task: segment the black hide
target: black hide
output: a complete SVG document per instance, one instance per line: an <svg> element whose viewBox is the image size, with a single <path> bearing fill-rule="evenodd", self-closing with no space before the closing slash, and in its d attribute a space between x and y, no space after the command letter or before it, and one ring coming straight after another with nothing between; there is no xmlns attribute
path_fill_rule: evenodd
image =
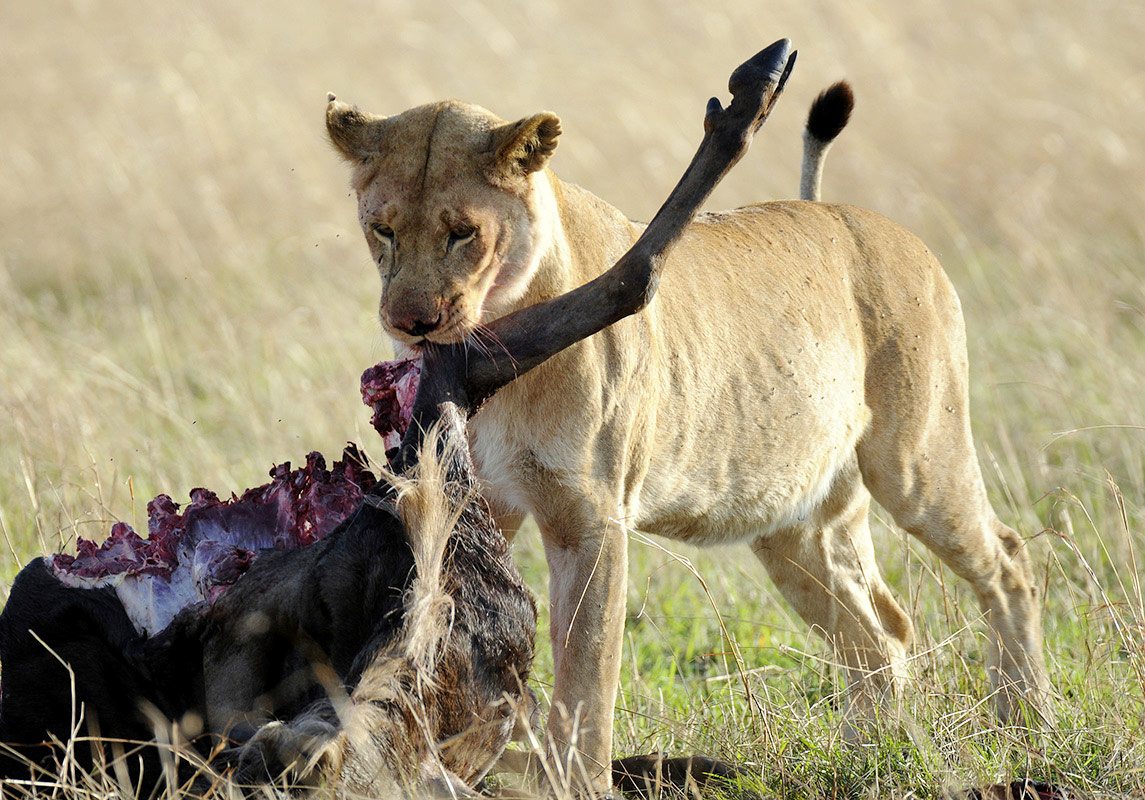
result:
<svg viewBox="0 0 1145 800"><path fill-rule="evenodd" d="M161 633L147 639L136 632L112 589L71 589L57 580L43 558L28 564L17 577L0 620L0 662L3 666L3 690L0 696L0 740L18 751L0 756L0 777L29 777L29 760L50 769L60 751L43 743L52 738L66 742L74 725L71 677L59 659L71 664L76 705L82 704L85 722L78 733L98 732L103 738L150 742L156 733L143 707L153 708L165 720L199 722L204 733L192 742L203 757L224 737L240 742L264 721L288 720L328 693L319 678L332 674L348 695L377 652L401 632L404 597L414 576L414 561L401 523L394 512L365 504L326 538L303 549L265 552L215 604L184 609ZM457 604L452 635L469 646L471 669L458 693L476 704L520 693L530 667L536 618L532 600L511 563L505 540L492 524L481 500L472 500L446 550L446 583ZM160 775L158 749L146 745L127 763L134 780L142 769L144 786L154 787ZM80 766L89 767L95 756L89 745L75 748ZM185 764L182 779L194 770Z"/></svg>

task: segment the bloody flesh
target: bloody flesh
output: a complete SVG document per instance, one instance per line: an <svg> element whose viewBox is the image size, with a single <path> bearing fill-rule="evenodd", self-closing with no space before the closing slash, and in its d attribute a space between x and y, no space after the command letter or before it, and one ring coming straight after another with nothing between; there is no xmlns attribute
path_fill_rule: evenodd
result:
<svg viewBox="0 0 1145 800"><path fill-rule="evenodd" d="M329 470L321 454L309 453L303 466L292 469L289 461L272 468L269 482L222 500L212 491L200 488L190 491L190 502L182 509L165 493L148 503L148 536L143 538L124 522L117 522L101 544L80 537L75 555L61 553L48 557L53 572L62 583L75 587L113 586L138 631L150 636L165 628L180 610L199 603L211 603L244 574L262 551L302 548L327 536L360 505L365 493L377 482L362 453L351 443ZM402 360L381 363L364 371L361 380L362 399L374 410L372 422L389 451L396 447L409 424L421 369L418 361Z"/></svg>

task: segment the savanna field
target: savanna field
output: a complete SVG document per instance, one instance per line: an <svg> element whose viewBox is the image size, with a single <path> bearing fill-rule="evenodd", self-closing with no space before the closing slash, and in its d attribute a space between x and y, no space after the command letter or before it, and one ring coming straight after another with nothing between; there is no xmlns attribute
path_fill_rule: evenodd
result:
<svg viewBox="0 0 1145 800"><path fill-rule="evenodd" d="M319 450L333 457L350 439L383 456L357 392L360 372L391 353L376 318L379 281L361 238L345 168L324 139L325 92L382 114L450 96L482 104L508 120L551 109L565 129L551 168L641 220L652 216L699 143L704 101L725 91L728 71L764 45L788 35L801 53L785 95L750 152L717 191L710 209L796 195L805 108L824 85L846 76L858 95L855 115L828 159L823 198L873 208L916 230L939 256L959 291L969 330L973 424L994 508L1028 540L1044 592L1047 659L1057 695L1058 730L1032 738L994 723L983 664L984 631L971 590L877 511L876 541L884 576L916 623L912 681L901 707L866 746L841 743L841 684L829 652L784 603L746 547L700 551L633 532L624 673L615 729L617 754L703 752L750 766L761 789L781 797L932 798L952 789L1028 775L1100 797L1145 796L1145 155L1145 5L1122 2L824 2L631 4L473 1L299 4L44 2L0 5L0 590L35 555L74 547L76 536L101 539L116 519L145 529L148 499L205 485L223 493L262 483L271 464ZM527 527L513 546L547 623L544 556L535 529ZM540 647L533 686L543 697L552 680L547 644ZM64 794L98 796L121 789L74 779Z"/></svg>

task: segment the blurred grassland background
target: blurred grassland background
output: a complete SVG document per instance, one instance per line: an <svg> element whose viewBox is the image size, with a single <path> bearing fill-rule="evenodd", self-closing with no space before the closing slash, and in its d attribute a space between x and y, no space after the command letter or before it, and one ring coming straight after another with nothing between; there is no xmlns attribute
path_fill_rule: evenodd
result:
<svg viewBox="0 0 1145 800"><path fill-rule="evenodd" d="M0 517L2 586L37 553L73 546L76 535L101 538L115 518L145 527L145 502L161 490L182 499L193 485L231 492L263 481L270 464L318 449L332 456L351 438L381 455L356 392L359 371L390 353L374 317L379 283L360 237L345 169L324 140L325 92L383 114L451 96L482 104L509 119L546 109L560 114L564 130L552 168L639 219L650 217L700 141L703 104L740 61L780 36L792 37L801 55L787 94L748 156L719 189L711 208L795 195L806 105L825 84L845 76L857 89L857 113L829 158L824 197L877 209L923 235L958 286L968 323L975 427L981 459L998 512L1028 537L1046 589L1046 648L1061 700L1061 731L1032 745L992 726L980 656L982 629L969 591L897 530L876 526L883 571L917 623L916 683L897 722L870 748L839 747L839 685L826 651L784 604L745 549L698 551L634 536L624 686L616 722L618 752L704 750L753 765L765 787L784 795L883 797L1029 773L1064 781L1094 793L1145 792L1145 631L1140 564L1145 558L1145 147L1145 6L1137 2L918 2L632 3L472 0L310 4L47 1L0 4ZM518 559L540 598L546 581L539 541L527 531L516 543ZM552 676L545 651L535 677L542 692Z"/></svg>

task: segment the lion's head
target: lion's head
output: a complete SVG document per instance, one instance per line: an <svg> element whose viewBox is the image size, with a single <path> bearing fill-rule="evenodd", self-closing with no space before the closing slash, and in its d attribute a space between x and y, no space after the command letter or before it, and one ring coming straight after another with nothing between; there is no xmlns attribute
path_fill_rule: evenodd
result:
<svg viewBox="0 0 1145 800"><path fill-rule="evenodd" d="M509 124L478 106L452 101L420 106L391 117L374 116L329 96L327 126L332 143L354 165L353 184L358 198L360 223L383 282L379 314L383 326L394 339L411 346L426 340L438 343L456 342L468 336L480 323L505 313L525 292L549 243L551 226L539 224L545 202L536 177L555 149L561 126L556 116L545 112Z"/></svg>

